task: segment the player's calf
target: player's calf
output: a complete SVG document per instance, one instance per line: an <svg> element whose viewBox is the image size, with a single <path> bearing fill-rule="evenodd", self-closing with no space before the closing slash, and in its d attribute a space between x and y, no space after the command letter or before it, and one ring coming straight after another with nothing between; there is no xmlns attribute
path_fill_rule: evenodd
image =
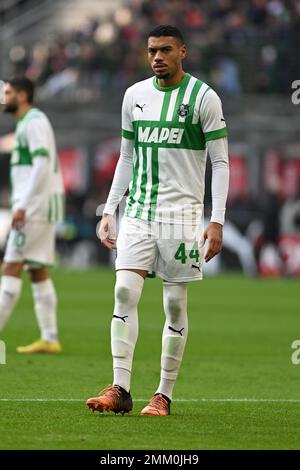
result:
<svg viewBox="0 0 300 470"><path fill-rule="evenodd" d="M3 329L20 297L22 286L22 281L19 277L15 277L11 275L6 275L6 274L2 276L0 288L0 332Z"/></svg>

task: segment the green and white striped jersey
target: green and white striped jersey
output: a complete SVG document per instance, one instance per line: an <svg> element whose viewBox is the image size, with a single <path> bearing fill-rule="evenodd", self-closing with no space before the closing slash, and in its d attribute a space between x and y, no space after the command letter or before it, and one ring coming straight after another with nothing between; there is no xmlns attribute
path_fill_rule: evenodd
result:
<svg viewBox="0 0 300 470"><path fill-rule="evenodd" d="M160 87L155 77L136 83L125 92L122 110L122 137L134 141L133 177L129 187L126 211L127 216L146 220L173 223L198 223L202 215L205 179L205 171L207 154L206 141L227 137L227 130L223 116L220 98L208 85L187 73L177 86Z"/></svg>
<svg viewBox="0 0 300 470"><path fill-rule="evenodd" d="M48 176L42 190L32 197L26 210L26 216L32 220L36 220L54 222L62 220L64 216L64 189L57 154L54 133L51 125L46 115L41 111L33 107L23 116L18 120L16 129L15 144L11 157L12 209L14 210L18 208L30 179L33 168L33 159L38 156L43 156L49 159Z"/></svg>

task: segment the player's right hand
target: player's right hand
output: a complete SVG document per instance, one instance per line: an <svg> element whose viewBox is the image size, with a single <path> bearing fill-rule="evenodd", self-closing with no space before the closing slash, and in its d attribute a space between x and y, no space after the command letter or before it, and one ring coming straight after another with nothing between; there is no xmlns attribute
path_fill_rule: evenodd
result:
<svg viewBox="0 0 300 470"><path fill-rule="evenodd" d="M113 216L109 214L104 214L100 223L99 232L98 230L98 235L102 244L108 248L111 249L116 249L116 230L115 221Z"/></svg>
<svg viewBox="0 0 300 470"><path fill-rule="evenodd" d="M15 230L19 231L20 230L24 227L25 224L26 212L24 209L16 209L12 217L12 226Z"/></svg>

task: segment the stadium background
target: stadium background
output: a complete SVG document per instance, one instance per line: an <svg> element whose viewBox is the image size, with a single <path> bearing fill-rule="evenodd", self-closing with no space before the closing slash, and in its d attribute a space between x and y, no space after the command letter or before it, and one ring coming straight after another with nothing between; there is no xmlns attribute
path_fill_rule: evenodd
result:
<svg viewBox="0 0 300 470"><path fill-rule="evenodd" d="M15 448L14 433L17 429L22 436L16 448L157 448L300 448L297 431L299 372L290 362L291 344L299 335L299 310L298 279L300 272L300 164L299 104L296 98L296 81L300 79L300 0L127 0L1 0L0 5L0 81L13 75L25 74L37 83L37 105L49 115L55 130L67 194L66 219L57 229L59 269L54 272L61 300L61 335L66 354L59 359L35 358L29 361L25 372L23 359L13 353L17 341L30 340L35 329L28 288L4 336L8 346L8 365L1 368L4 421L7 431L2 448ZM183 410L176 406L172 436L166 424L143 427L135 421L121 426L124 433L137 433L132 441L115 439L115 420L105 422L108 434L97 444L98 422L82 417L81 401L99 386L99 359L103 378L110 379L109 324L112 306L113 272L104 266L113 261L100 245L95 233L97 206L106 199L118 157L120 138L120 105L126 86L151 75L145 53L145 33L160 22L180 26L185 36L189 51L184 68L213 87L221 96L229 133L230 151L230 188L222 256L206 267L206 274L218 274L214 281L203 283L201 298L194 285L191 290L191 330L200 334L200 352L197 337L192 336L186 354L195 353L195 362L188 358L176 396L202 398L200 417L193 403L185 403ZM144 347L138 346L136 393L142 400L153 392L146 378L157 380L162 317L159 299L161 294L157 281L150 280L145 289L141 330ZM9 225L9 154L13 141L14 120L9 115L0 114L0 250L2 254ZM21 416L5 407L13 395L16 401L26 398ZM210 166L208 162L206 193L206 216L210 211ZM34 419L37 428L31 437L22 432L23 424ZM47 399L61 397L66 392L76 403L48 403ZM225 403L228 397L236 400L252 397L257 402ZM76 424L71 432L69 413L74 407ZM33 397L47 400L39 405L29 403ZM193 367L197 368L198 377L190 384ZM182 426L181 440L176 434L176 426ZM89 329L83 322L82 311L89 320ZM60 424L52 422L58 414L62 417ZM153 310L159 325L153 326ZM48 441L38 437L39 432L48 437ZM81 330L85 333L88 345L83 341Z"/></svg>
<svg viewBox="0 0 300 470"><path fill-rule="evenodd" d="M184 68L208 83L221 95L229 130L231 173L227 218L232 224L228 226L221 266L214 265L210 270L241 269L254 275L255 271L271 275L300 275L300 210L299 195L300 167L299 106L292 103L292 84L300 75L300 1L261 0L245 1L220 0L216 1L139 1L103 0L28 1L4 0L0 7L1 30L0 77L25 74L38 84L37 104L49 114L55 129L67 192L67 220L59 229L59 248L63 264L74 267L82 267L107 262L107 252L99 248L95 234L95 208L106 199L118 157L119 147L121 99L127 86L150 75L145 53L145 31L158 23L175 23L183 29L189 49ZM2 155L12 142L2 137L14 129L13 120L1 115L0 122L2 142L0 205L1 209L8 207L8 155ZM207 183L206 212L210 211L210 191ZM240 253L236 246L244 246ZM2 233L2 247L5 238Z"/></svg>

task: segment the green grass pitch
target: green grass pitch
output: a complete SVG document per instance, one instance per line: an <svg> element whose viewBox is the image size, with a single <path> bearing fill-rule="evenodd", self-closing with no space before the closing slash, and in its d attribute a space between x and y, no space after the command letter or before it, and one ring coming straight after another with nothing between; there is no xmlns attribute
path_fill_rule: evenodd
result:
<svg viewBox="0 0 300 470"><path fill-rule="evenodd" d="M134 408L131 415L93 414L85 407L85 400L111 383L110 326L113 304L114 273L108 270L77 272L56 270L52 273L59 295L59 322L63 353L56 356L21 356L15 352L16 346L29 343L38 337L33 311L29 283L25 283L22 298L2 337L7 347L7 365L0 365L0 449L256 449L300 449L300 366L291 364L292 341L300 338L299 282L295 280L253 280L235 276L213 278L189 285L189 337L182 366L176 387L170 416L166 418L148 418L139 416L139 412L156 388L159 378L161 335L164 319L162 307L162 286L159 280L147 279L139 310L140 332L134 362L132 389Z"/></svg>

